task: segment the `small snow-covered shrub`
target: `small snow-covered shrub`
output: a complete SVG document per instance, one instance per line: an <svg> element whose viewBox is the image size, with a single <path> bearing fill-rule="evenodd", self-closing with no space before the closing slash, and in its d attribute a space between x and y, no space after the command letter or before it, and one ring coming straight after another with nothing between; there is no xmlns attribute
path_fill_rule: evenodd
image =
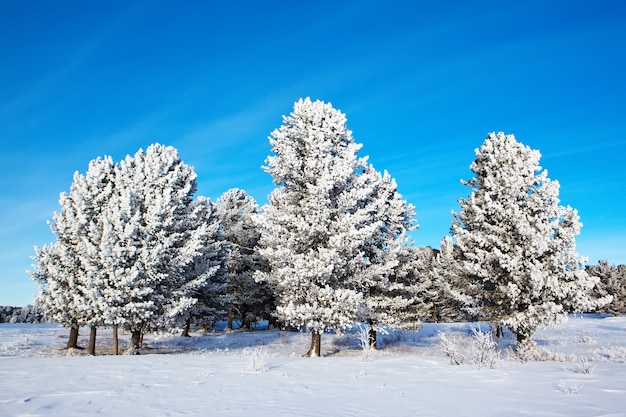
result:
<svg viewBox="0 0 626 417"><path fill-rule="evenodd" d="M476 328L472 328L472 343L470 343L470 359L472 364L477 367L487 366L494 369L496 363L499 358L497 342L493 338L491 332L483 332Z"/></svg>
<svg viewBox="0 0 626 417"><path fill-rule="evenodd" d="M597 344L597 340L591 335L589 333L585 332L578 340L578 343L585 344Z"/></svg>
<svg viewBox="0 0 626 417"><path fill-rule="evenodd" d="M566 384L562 379L558 384L556 389L566 395L575 395L579 393L579 391L584 387L581 385L570 385Z"/></svg>
<svg viewBox="0 0 626 417"><path fill-rule="evenodd" d="M267 364L265 359L267 355L267 351L264 346L260 346L253 349L248 348L244 352L248 359L248 370L255 373L262 373L266 372L269 368Z"/></svg>
<svg viewBox="0 0 626 417"><path fill-rule="evenodd" d="M465 355L464 353L465 349L460 345L459 341L455 339L451 339L443 333L439 331L438 335L439 339L439 344L442 349L444 354L450 359L450 364L457 365L462 365L465 361Z"/></svg>
<svg viewBox="0 0 626 417"><path fill-rule="evenodd" d="M516 358L522 362L534 361L538 361L540 362L545 361L568 362L572 362L577 359L575 355L571 354L569 355L557 352L550 351L549 349L535 346L534 347L525 349L518 349L510 355Z"/></svg>
<svg viewBox="0 0 626 417"><path fill-rule="evenodd" d="M603 361L623 363L626 363L626 348L619 346L614 346L612 347L604 348L594 351L594 360Z"/></svg>
<svg viewBox="0 0 626 417"><path fill-rule="evenodd" d="M439 343L445 355L450 358L450 363L455 365L470 364L475 367L480 368L487 366L490 368L494 368L499 359L498 346L492 336L491 332L483 332L475 328L471 328L472 334L471 339L451 339L441 332L438 334L439 338Z"/></svg>
<svg viewBox="0 0 626 417"><path fill-rule="evenodd" d="M585 357L580 357L578 360L575 370L576 374L577 373L588 375L592 374L596 367L596 366L591 364L589 360Z"/></svg>
<svg viewBox="0 0 626 417"><path fill-rule="evenodd" d="M371 359L371 357L375 350L370 344L370 335L368 326L359 326L358 334L359 340L359 344L361 348L363 361L367 361Z"/></svg>

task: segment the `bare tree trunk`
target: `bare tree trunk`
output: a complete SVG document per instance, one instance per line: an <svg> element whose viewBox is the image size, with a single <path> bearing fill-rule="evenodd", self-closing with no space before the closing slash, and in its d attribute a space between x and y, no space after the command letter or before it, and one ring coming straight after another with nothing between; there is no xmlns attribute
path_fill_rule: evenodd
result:
<svg viewBox="0 0 626 417"><path fill-rule="evenodd" d="M118 325L113 325L113 355L119 355L119 346L118 329Z"/></svg>
<svg viewBox="0 0 626 417"><path fill-rule="evenodd" d="M321 355L321 335L322 334L317 331L312 331L311 336L312 334L311 345L308 352L303 356L307 357L320 357Z"/></svg>
<svg viewBox="0 0 626 417"><path fill-rule="evenodd" d="M233 306L229 306L228 311L228 322L227 327L229 330L233 330L233 324L234 312L234 308Z"/></svg>
<svg viewBox="0 0 626 417"><path fill-rule="evenodd" d="M243 329L252 330L251 321L245 308L242 308L241 313L241 328Z"/></svg>
<svg viewBox="0 0 626 417"><path fill-rule="evenodd" d="M139 349L141 341L142 331L141 329L132 329L131 332L131 350L133 353L137 353L138 349Z"/></svg>
<svg viewBox="0 0 626 417"><path fill-rule="evenodd" d="M79 326L77 325L72 325L68 342L67 341L66 349L81 349L83 348L79 347L77 341L78 341L79 331Z"/></svg>
<svg viewBox="0 0 626 417"><path fill-rule="evenodd" d="M182 337L191 337L189 334L191 321L191 317L188 317L186 320L181 336Z"/></svg>
<svg viewBox="0 0 626 417"><path fill-rule="evenodd" d="M369 347L373 349L377 349L377 333L374 327L370 324L369 328L369 332L368 339Z"/></svg>
<svg viewBox="0 0 626 417"><path fill-rule="evenodd" d="M95 351L96 345L96 335L97 329L95 326L91 326L90 331L89 346L88 344L87 354L92 356L96 355Z"/></svg>
<svg viewBox="0 0 626 417"><path fill-rule="evenodd" d="M496 338L502 338L503 336L503 327L501 323L498 323L496 326Z"/></svg>
<svg viewBox="0 0 626 417"><path fill-rule="evenodd" d="M143 343L145 332L145 326L141 328L139 343L138 347L143 347Z"/></svg>

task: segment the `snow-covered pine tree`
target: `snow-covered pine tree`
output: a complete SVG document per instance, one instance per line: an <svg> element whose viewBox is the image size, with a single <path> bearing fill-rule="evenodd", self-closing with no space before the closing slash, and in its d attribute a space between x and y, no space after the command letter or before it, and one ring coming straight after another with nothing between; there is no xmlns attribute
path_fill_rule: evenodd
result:
<svg viewBox="0 0 626 417"><path fill-rule="evenodd" d="M406 329L415 330L419 328L422 322L427 320L432 307L432 302L429 297L429 289L431 285L429 271L425 269L428 263L427 259L423 258L422 248L417 248L403 244L397 254L398 264L388 276L386 281L380 280L373 286L369 288L369 292L365 298L365 319L370 325L369 341L371 347L376 348L376 332L381 329L385 332L385 327L396 329Z"/></svg>
<svg viewBox="0 0 626 417"><path fill-rule="evenodd" d="M416 328L425 314L420 289L425 284L419 280L419 275L407 268L415 259L405 232L417 229L414 218L414 207L406 202L398 192L396 182L386 171L382 174L374 169L373 165L368 165L354 181L352 187L344 193L342 203L345 207L352 207L340 214L345 218L344 224L354 224L358 230L358 239L354 239L352 252L357 259L365 259L365 264L356 264L352 276L352 288L363 294L363 304L358 317L370 325L370 345L376 347L376 330L384 326L395 328Z"/></svg>
<svg viewBox="0 0 626 417"><path fill-rule="evenodd" d="M228 328L233 329L232 323L237 313L242 328L251 328L252 323L264 319L272 322L275 311L275 304L273 290L266 282L255 282L254 275L255 270L267 270L266 264L258 252L258 243L260 239L260 231L253 218L258 214L259 208L255 199L241 189L235 188L228 190L219 197L216 203L218 214L224 231L225 239L228 243L229 258L227 263L229 275L228 280L228 293L231 298L228 311Z"/></svg>
<svg viewBox="0 0 626 417"><path fill-rule="evenodd" d="M109 280L101 262L100 247L104 231L102 214L112 196L114 189L114 163L110 157L92 159L85 175L76 172L69 193L61 193L60 199L61 211L54 214L50 227L53 233L57 235L57 241L53 244L36 250L37 270L31 276L40 283L40 293L37 299L47 317L71 328L69 347L76 347L76 340L78 333L78 326L88 326L92 329L88 350L89 354L95 354L96 327L106 324L110 312L108 294Z"/></svg>
<svg viewBox="0 0 626 417"><path fill-rule="evenodd" d="M411 247L411 255L407 260L407 268L410 268L410 273L414 276L413 280L418 284L417 293L419 296L419 309L415 309L419 312L419 321L436 321L436 309L435 300L432 293L434 285L433 280L433 271L435 264L437 255L439 251L429 246Z"/></svg>
<svg viewBox="0 0 626 417"><path fill-rule="evenodd" d="M597 265L588 265L586 268L589 275L599 278L599 282L593 291L593 295L601 297L612 296L612 301L597 310L599 312L614 315L626 314L626 265L620 265L610 264L608 260L600 260Z"/></svg>
<svg viewBox="0 0 626 417"><path fill-rule="evenodd" d="M228 246L218 212L217 205L212 203L208 198L198 197L192 203L189 219L192 225L206 225L204 236L203 249L200 256L195 257L194 261L188 265L184 274L187 280L185 284L177 291L183 294L191 294L198 302L190 309L186 307L178 311L174 310L170 312L170 317L174 319L174 322L184 320L183 336L188 336L192 320L199 321L206 326L213 323L222 315L230 297L227 295L228 285L227 278Z"/></svg>
<svg viewBox="0 0 626 417"><path fill-rule="evenodd" d="M44 316L51 321L70 328L70 334L66 348L78 348L78 334L83 318L74 306L77 300L80 300L80 293L77 289L79 284L76 278L80 273L80 262L75 253L57 241L41 247L35 247L33 270L28 271L32 279L38 283L39 290L35 300L36 305L40 308Z"/></svg>
<svg viewBox="0 0 626 417"><path fill-rule="evenodd" d="M195 293L204 286L209 278L206 274L189 276L188 272L193 264L204 255L210 225L201 221L192 221L194 207L192 197L196 190L196 175L193 168L183 163L176 149L158 144L153 144L144 151L140 149L134 156L128 156L116 168L116 196L109 206L110 229L108 236L106 254L109 258L108 270L117 286L115 291L124 294L118 306L117 317L132 329L131 349L138 347L141 334L146 328L159 328L172 324L172 320L184 316L196 303Z"/></svg>
<svg viewBox="0 0 626 417"><path fill-rule="evenodd" d="M583 267L584 259L576 254L574 237L579 233L581 226L577 212L573 208L559 205L559 183L549 179L539 165L540 153L516 141L513 135L490 133L476 153L476 160L469 166L475 177L463 183L472 189L469 198L459 200L461 211L454 214L452 231L461 255L461 267L468 282L464 289L479 307L482 318L504 325L517 335L518 349L523 350L535 346L530 337L539 326L557 323L565 319L568 311L590 311L607 300L593 300L587 295L597 281L586 273Z"/></svg>
<svg viewBox="0 0 626 417"><path fill-rule="evenodd" d="M363 219L348 215L356 211L358 199L348 198L366 165L366 158L356 158L361 145L355 143L351 133L347 128L345 115L328 104L306 98L295 103L293 112L284 118L282 126L269 137L274 155L267 158L264 170L272 175L274 182L278 187L269 195L269 204L262 207L258 220L261 232L260 253L268 262L270 271L256 271L255 279L268 283L276 289L278 318L287 325L307 328L312 334L311 347L307 355L316 356L320 354L321 334L327 329L339 331L352 325L363 302L363 294L354 288L354 273L367 267L367 259L362 249L365 236L371 236L371 231L362 229L377 227L363 224Z"/></svg>
<svg viewBox="0 0 626 417"><path fill-rule="evenodd" d="M433 261L431 273L431 287L429 290L429 298L433 303L433 320L440 322L457 322L461 321L472 320L478 316L478 310L474 304L475 300L465 294L463 287L469 284L464 278L463 272L459 266L460 255L457 247L450 236L446 236L441 240L440 248L436 253Z"/></svg>

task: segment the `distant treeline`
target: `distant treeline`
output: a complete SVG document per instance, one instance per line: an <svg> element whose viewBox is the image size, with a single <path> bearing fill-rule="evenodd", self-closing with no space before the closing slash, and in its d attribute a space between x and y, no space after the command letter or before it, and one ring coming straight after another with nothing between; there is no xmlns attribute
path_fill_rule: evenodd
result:
<svg viewBox="0 0 626 417"><path fill-rule="evenodd" d="M42 311L36 306L29 305L22 307L0 306L0 323L40 323L49 322L43 316Z"/></svg>

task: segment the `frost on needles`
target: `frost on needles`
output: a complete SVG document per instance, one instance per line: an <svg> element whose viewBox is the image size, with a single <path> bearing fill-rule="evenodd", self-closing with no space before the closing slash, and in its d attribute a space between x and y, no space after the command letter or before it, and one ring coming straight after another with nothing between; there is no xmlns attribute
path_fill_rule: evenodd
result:
<svg viewBox="0 0 626 417"><path fill-rule="evenodd" d="M576 253L575 238L582 227L577 211L568 206L559 205L559 183L549 179L546 171L539 166L540 153L516 141L513 135L490 133L476 153L476 159L469 167L476 177L462 182L472 190L468 198L459 200L461 211L454 214L452 232L456 242L457 270L456 296L476 318L506 326L517 335L518 351L533 347L531 336L539 326L557 323L566 318L566 313L591 311L611 300L604 298L594 299L590 292L599 279L588 275L583 267L585 260Z"/></svg>
<svg viewBox="0 0 626 417"><path fill-rule="evenodd" d="M278 318L287 324L308 329L312 335L309 356L319 356L321 335L327 329L337 331L350 327L359 318L377 324L393 297L384 297L406 239L405 232L413 228L413 207L405 202L397 192L395 183L387 173L380 174L363 158L356 156L362 145L356 143L346 125L346 116L327 103L306 98L295 103L293 112L283 120L283 125L272 133L270 139L273 155L267 158L265 171L272 175L277 188L269 195L269 204L262 208L258 221L261 229L260 252L269 263L269 272L257 272L256 278L271 285L276 290ZM369 302L378 296L377 303Z"/></svg>
<svg viewBox="0 0 626 417"><path fill-rule="evenodd" d="M61 211L54 214L50 227L57 237L55 243L36 249L35 268L30 274L39 284L40 291L36 301L42 308L45 316L72 329L68 347L75 347L79 326L91 326L90 354L95 348L95 329L99 326L128 326L132 333L132 348L138 348L142 331L178 325L199 308L199 300L210 303L226 286L219 283L225 261L225 249L221 227L210 203L204 199L192 200L196 187L196 175L192 168L181 161L175 148L154 144L115 165L109 157L92 161L85 176L76 172L69 194L62 193L60 199Z"/></svg>
<svg viewBox="0 0 626 417"><path fill-rule="evenodd" d="M311 332L310 356L320 356L322 334L326 331L340 332L358 323L368 323L368 344L376 348L376 332L389 328L417 328L422 321L487 320L516 333L520 351L533 348L532 335L538 327L559 322L570 312L591 311L617 298L605 311L623 311L624 269L603 264L586 270L574 242L582 227L577 211L559 203L559 186L539 165L540 153L502 133L488 135L470 167L475 176L464 182L471 194L460 201L460 211L453 214L452 235L442 239L439 251L429 247L414 247L406 232L417 229L414 207L403 198L395 181L387 171L380 172L358 153L362 146L355 142L344 114L328 103L304 98L295 103L293 111L270 136L271 153L264 168L276 185L262 209L243 189L229 189L213 204L207 197L196 197L196 175L193 168L183 163L175 148L155 144L115 164L109 156L91 161L86 174L75 173L69 193L61 193L60 208L50 225L57 241L37 249L31 277L39 283L37 303L45 317L71 329L67 348L77 348L78 327L91 327L89 353L95 354L96 327L113 327L115 353L117 326L127 326L132 333L132 352L139 348L143 331L180 328L187 336L192 322L208 325L220 319L251 329L254 322L264 320Z"/></svg>

